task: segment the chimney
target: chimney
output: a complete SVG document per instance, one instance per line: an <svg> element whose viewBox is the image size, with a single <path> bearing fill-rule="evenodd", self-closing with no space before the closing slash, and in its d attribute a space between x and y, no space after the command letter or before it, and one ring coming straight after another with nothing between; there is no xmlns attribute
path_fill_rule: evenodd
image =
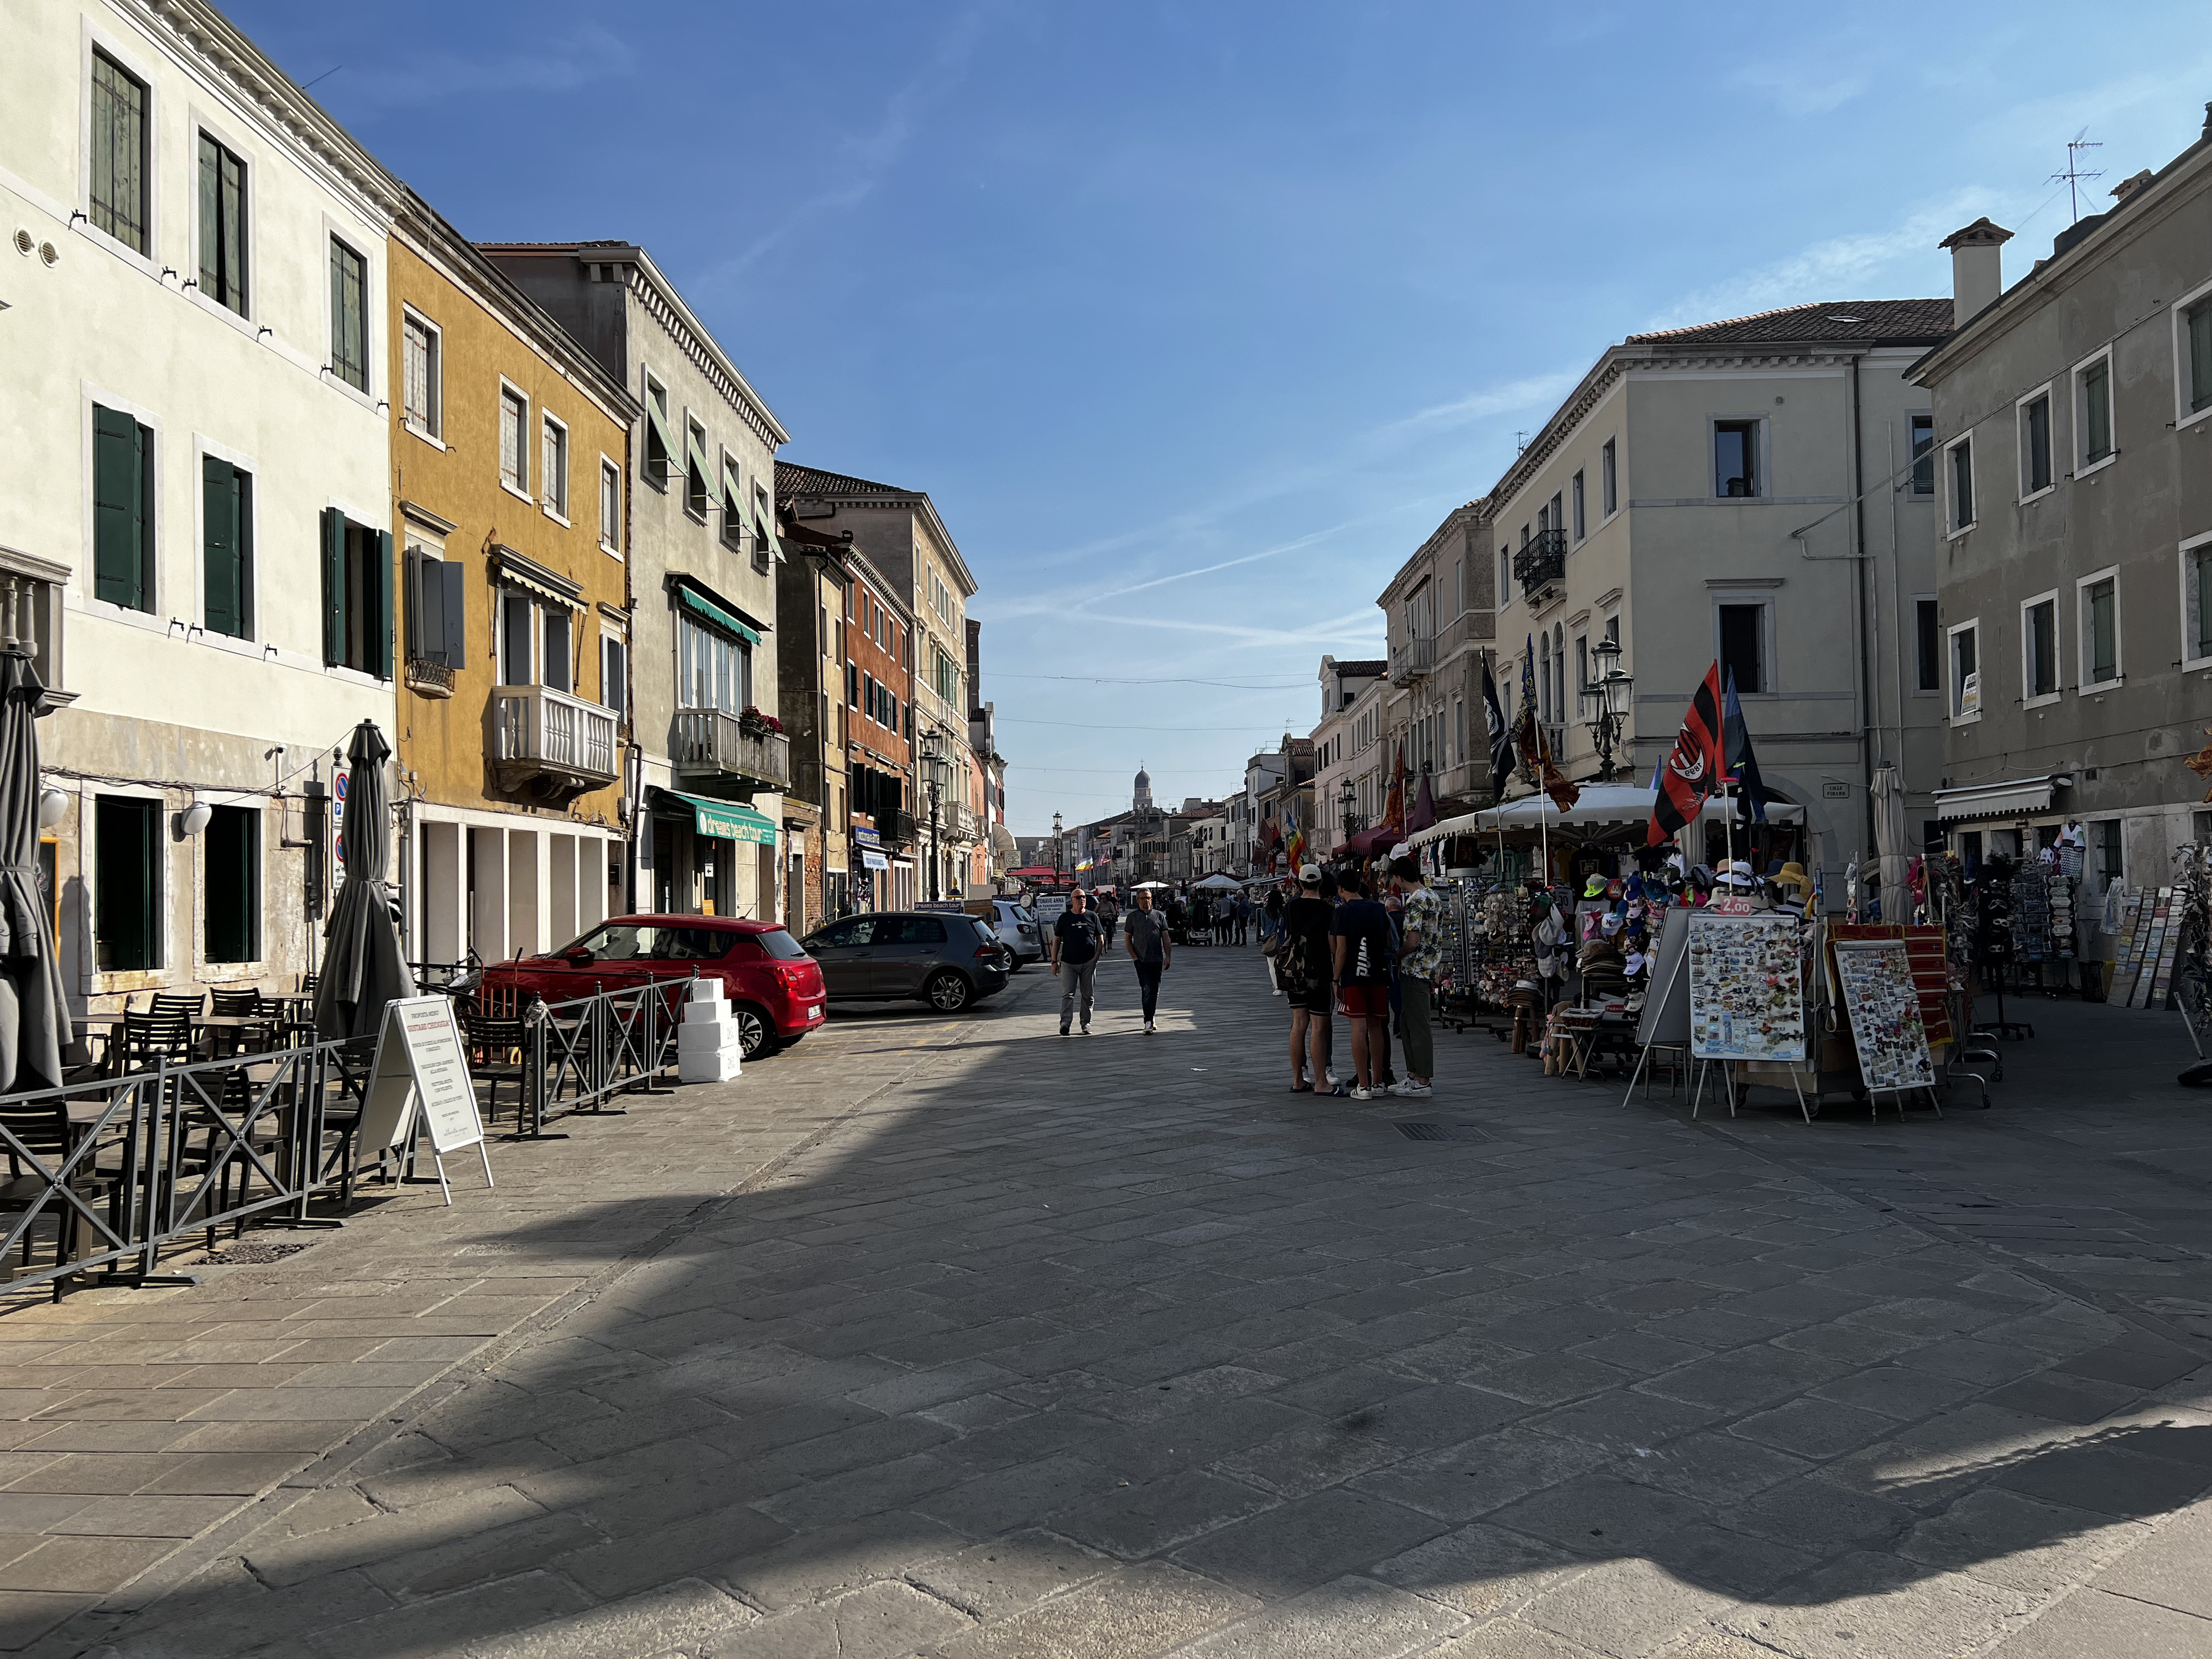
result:
<svg viewBox="0 0 2212 1659"><path fill-rule="evenodd" d="M2001 247L2014 234L1984 216L1944 240L1939 246L1952 252L1954 269L1954 328L1959 328L2001 296L2002 285Z"/></svg>

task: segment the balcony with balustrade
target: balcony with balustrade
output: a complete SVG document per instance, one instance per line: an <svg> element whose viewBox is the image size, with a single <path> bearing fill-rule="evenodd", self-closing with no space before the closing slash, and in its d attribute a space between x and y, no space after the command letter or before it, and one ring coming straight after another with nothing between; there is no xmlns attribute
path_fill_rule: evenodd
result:
<svg viewBox="0 0 2212 1659"><path fill-rule="evenodd" d="M1401 640L1390 647L1389 661L1389 678L1393 685L1403 687L1433 672L1437 659L1437 641L1433 636Z"/></svg>
<svg viewBox="0 0 2212 1659"><path fill-rule="evenodd" d="M1548 528L1538 532L1514 555L1513 571L1526 599L1533 604L1564 595L1566 538L1564 529Z"/></svg>
<svg viewBox="0 0 2212 1659"><path fill-rule="evenodd" d="M491 696L492 761L495 775L503 789L532 794L553 804L561 804L578 794L615 783L618 775L617 717L613 710L541 684L495 687Z"/></svg>
<svg viewBox="0 0 2212 1659"><path fill-rule="evenodd" d="M671 754L673 769L683 787L705 794L729 798L787 788L793 778L789 739L785 734L718 709L679 709L672 726Z"/></svg>

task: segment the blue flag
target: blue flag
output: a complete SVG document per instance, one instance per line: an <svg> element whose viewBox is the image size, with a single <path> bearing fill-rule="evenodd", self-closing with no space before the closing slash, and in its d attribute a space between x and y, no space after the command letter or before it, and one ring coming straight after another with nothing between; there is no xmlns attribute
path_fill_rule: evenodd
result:
<svg viewBox="0 0 2212 1659"><path fill-rule="evenodd" d="M1741 793L1743 805L1752 819L1762 823L1766 822L1765 791L1731 671L1727 677L1723 708L1723 759L1727 771Z"/></svg>

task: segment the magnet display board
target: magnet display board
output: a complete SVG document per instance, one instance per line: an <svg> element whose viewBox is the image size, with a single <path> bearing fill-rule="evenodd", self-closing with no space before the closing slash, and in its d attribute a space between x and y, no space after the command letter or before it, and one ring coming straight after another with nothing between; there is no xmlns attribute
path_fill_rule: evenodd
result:
<svg viewBox="0 0 2212 1659"><path fill-rule="evenodd" d="M1932 1087L1935 1080L1909 951L1902 939L1838 941L1834 947L1838 980L1865 1086L1871 1092Z"/></svg>
<svg viewBox="0 0 2212 1659"><path fill-rule="evenodd" d="M1699 1059L1804 1061L1808 1054L1799 921L1790 914L1770 912L1734 916L1702 910L1688 913L1690 1024L1692 1055Z"/></svg>

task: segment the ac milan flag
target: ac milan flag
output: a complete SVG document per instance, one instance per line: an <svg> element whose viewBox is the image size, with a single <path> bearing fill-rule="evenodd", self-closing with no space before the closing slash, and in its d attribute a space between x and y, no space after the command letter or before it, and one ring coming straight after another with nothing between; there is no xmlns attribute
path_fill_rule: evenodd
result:
<svg viewBox="0 0 2212 1659"><path fill-rule="evenodd" d="M1723 766L1723 702L1719 665L1716 660L1693 696L1671 752L1661 766L1647 844L1660 845L1697 818L1705 798L1718 787Z"/></svg>

